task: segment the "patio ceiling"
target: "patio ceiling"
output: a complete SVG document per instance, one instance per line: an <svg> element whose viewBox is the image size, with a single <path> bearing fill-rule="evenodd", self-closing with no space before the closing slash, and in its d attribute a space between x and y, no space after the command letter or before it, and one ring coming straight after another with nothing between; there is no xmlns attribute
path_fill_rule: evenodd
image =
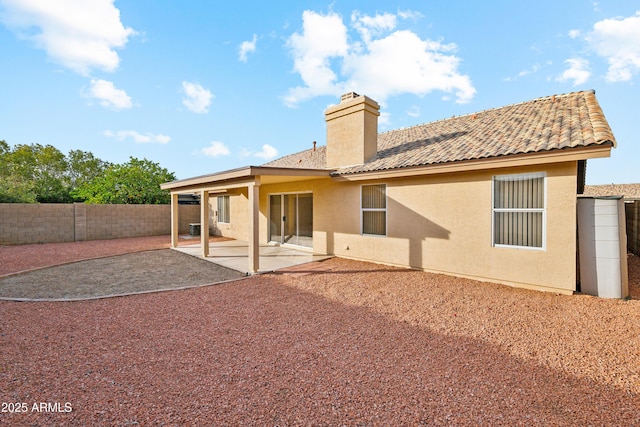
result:
<svg viewBox="0 0 640 427"><path fill-rule="evenodd" d="M260 185L265 184L323 178L330 178L330 169L308 169L292 168L248 166L241 168L162 184L161 189L171 191L171 248L178 248L178 194L199 192L201 198L200 207L200 222L202 230L209 230L209 195L221 192L234 188L247 188L249 217L248 222L249 229L248 250L248 262L247 271L252 274L260 269L259 238L259 203ZM209 254L209 246L208 233L201 233L201 256L206 258Z"/></svg>

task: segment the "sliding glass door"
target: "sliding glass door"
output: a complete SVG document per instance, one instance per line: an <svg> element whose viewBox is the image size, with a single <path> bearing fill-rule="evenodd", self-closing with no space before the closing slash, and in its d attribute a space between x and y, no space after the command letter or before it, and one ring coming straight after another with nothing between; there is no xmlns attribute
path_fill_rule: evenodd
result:
<svg viewBox="0 0 640 427"><path fill-rule="evenodd" d="M313 198L311 193L298 193L296 194L278 194L270 195L269 217L269 240L272 242L308 247L312 247L313 213Z"/></svg>

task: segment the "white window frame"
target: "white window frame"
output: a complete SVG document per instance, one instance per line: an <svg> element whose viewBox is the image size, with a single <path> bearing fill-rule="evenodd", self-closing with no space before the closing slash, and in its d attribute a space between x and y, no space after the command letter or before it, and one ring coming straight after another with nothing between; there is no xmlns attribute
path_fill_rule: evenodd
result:
<svg viewBox="0 0 640 427"><path fill-rule="evenodd" d="M220 223L225 223L227 224L231 222L230 219L231 214L230 203L230 195L218 195L217 198L217 211L218 215L217 222ZM224 213L227 211L228 215Z"/></svg>
<svg viewBox="0 0 640 427"><path fill-rule="evenodd" d="M547 178L545 172L534 172L532 173L526 173L502 175L495 175L492 177L491 194L491 243L493 247L504 248L526 249L531 250L546 250L547 199ZM540 247L534 246L511 245L507 244L499 244L495 242L495 214L501 212L534 212L542 214L542 243ZM496 178L503 180L517 180L531 178L543 178L543 208L495 208L495 186Z"/></svg>
<svg viewBox="0 0 640 427"><path fill-rule="evenodd" d="M372 184L364 184L360 186L359 198L360 200L360 229L361 235L365 236L382 237L386 237L388 232L388 195L387 191L388 187L386 183L374 183ZM363 208L362 203L362 195L363 187L367 187L370 186L384 186L385 196L385 208ZM363 219L364 215L364 212L384 212L385 218L385 234L372 234L364 232L364 223Z"/></svg>

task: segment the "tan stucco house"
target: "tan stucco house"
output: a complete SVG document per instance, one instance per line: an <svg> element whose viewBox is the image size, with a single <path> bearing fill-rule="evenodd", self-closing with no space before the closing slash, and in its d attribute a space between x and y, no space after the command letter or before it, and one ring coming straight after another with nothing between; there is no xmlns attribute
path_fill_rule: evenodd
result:
<svg viewBox="0 0 640 427"><path fill-rule="evenodd" d="M295 245L318 253L388 264L542 290L571 294L576 288L576 196L584 190L586 159L608 157L616 141L592 90L540 98L540 99L378 134L379 105L370 98L351 93L342 96L340 103L325 110L326 143L258 166L250 166L162 184L172 195L172 246L177 246L177 195L194 192L201 195L201 229L250 242L248 273L259 270L259 244ZM202 237L202 255L208 254L208 238Z"/></svg>

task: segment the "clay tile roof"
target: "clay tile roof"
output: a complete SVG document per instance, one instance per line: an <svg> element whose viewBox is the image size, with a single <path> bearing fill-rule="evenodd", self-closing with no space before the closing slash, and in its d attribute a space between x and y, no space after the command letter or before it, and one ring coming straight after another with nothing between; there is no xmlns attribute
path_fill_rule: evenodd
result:
<svg viewBox="0 0 640 427"><path fill-rule="evenodd" d="M640 182L635 184L616 184L594 185L586 185L583 195L586 196L598 197L607 196L622 196L626 199L640 199Z"/></svg>
<svg viewBox="0 0 640 427"><path fill-rule="evenodd" d="M376 157L365 164L339 169L333 173L337 175L421 166L520 154L610 144L615 145L615 139L595 96L595 92L591 90L541 98L521 103L383 133L378 135L378 151ZM325 147L319 147L317 151L308 150L278 159L264 165L282 167L325 168Z"/></svg>
<svg viewBox="0 0 640 427"><path fill-rule="evenodd" d="M273 167L290 168L315 169L325 169L326 159L326 146L319 146L315 151L311 149L285 156L264 164L263 166Z"/></svg>

